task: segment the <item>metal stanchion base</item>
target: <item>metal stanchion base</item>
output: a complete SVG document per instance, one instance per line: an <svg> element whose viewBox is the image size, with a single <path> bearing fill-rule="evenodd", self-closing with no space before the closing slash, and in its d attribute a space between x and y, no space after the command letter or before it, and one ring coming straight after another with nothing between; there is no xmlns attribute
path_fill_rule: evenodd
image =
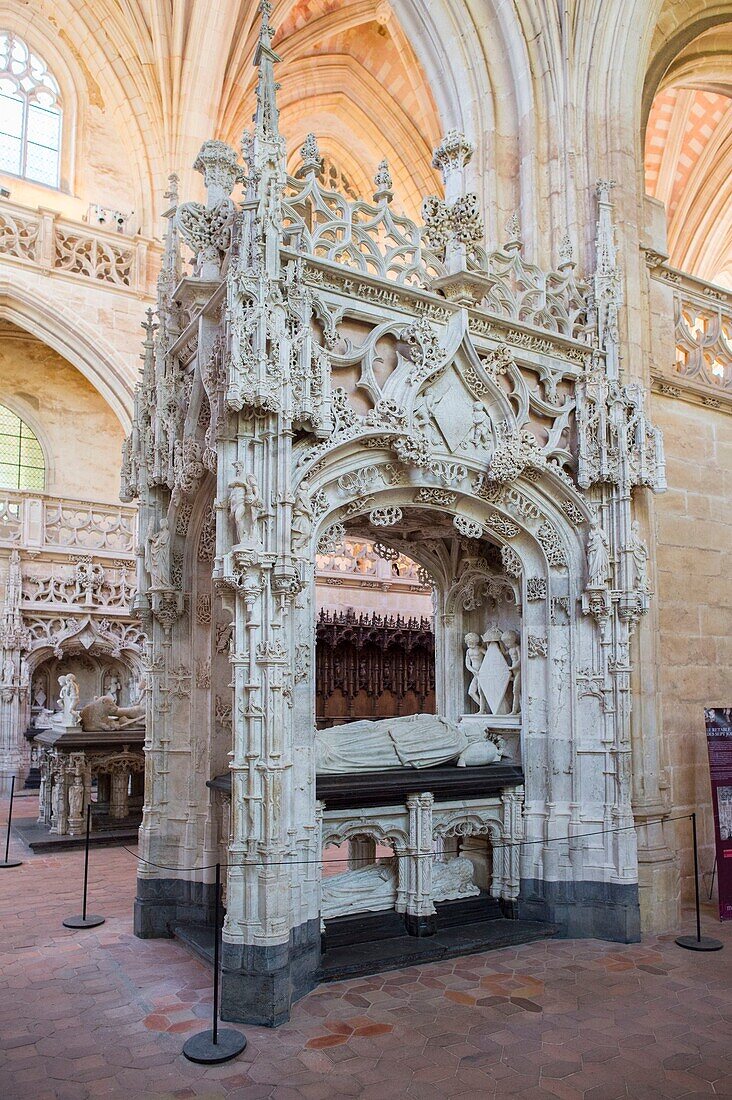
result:
<svg viewBox="0 0 732 1100"><path fill-rule="evenodd" d="M699 939L694 936L680 936L674 941L678 946L695 951L714 951L721 950L724 946L722 942L713 938L704 936Z"/></svg>
<svg viewBox="0 0 732 1100"><path fill-rule="evenodd" d="M216 1045L213 1041L213 1030L208 1030L197 1034L191 1037L185 1042L182 1053L190 1061L202 1064L213 1064L225 1062L239 1055L247 1047L247 1039L243 1034L233 1029L218 1029Z"/></svg>
<svg viewBox="0 0 732 1100"><path fill-rule="evenodd" d="M92 915L85 918L79 915L62 920L62 924L66 927L76 929L81 929L95 927L104 923L106 918L98 915Z"/></svg>
<svg viewBox="0 0 732 1100"><path fill-rule="evenodd" d="M0 868L9 868L16 867L22 865L23 861L17 860L0 860Z"/></svg>

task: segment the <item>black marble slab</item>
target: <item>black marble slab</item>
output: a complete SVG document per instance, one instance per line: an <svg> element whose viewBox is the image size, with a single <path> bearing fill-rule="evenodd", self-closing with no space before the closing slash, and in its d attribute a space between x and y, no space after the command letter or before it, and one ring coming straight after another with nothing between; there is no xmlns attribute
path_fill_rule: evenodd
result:
<svg viewBox="0 0 732 1100"><path fill-rule="evenodd" d="M323 954L318 978L322 982L330 982L459 957L465 955L527 943L557 935L558 927L544 922L502 919L494 919L439 930L436 935L425 937L404 936L336 947Z"/></svg>
<svg viewBox="0 0 732 1100"><path fill-rule="evenodd" d="M372 772L316 776L316 797L325 803L326 810L361 808L378 806L403 805L409 795L428 791L432 793L436 801L483 798L498 795L505 788L523 784L524 778L522 767L512 764L497 763L489 765L462 768L452 765L423 769L403 768ZM231 773L225 773L208 782L207 786L231 795Z"/></svg>
<svg viewBox="0 0 732 1100"><path fill-rule="evenodd" d="M436 935L424 938L403 934L335 946L323 953L316 981L329 982L460 957L464 955L528 943L557 936L560 929L546 922L498 918L438 930ZM214 949L214 930L210 923L177 921L171 925L171 932L204 962L212 964Z"/></svg>
<svg viewBox="0 0 732 1100"><path fill-rule="evenodd" d="M77 727L50 727L34 732L34 741L45 748L54 748L66 751L120 749L126 746L131 750L142 750L145 738L145 728L138 725L114 730L99 730L87 731Z"/></svg>

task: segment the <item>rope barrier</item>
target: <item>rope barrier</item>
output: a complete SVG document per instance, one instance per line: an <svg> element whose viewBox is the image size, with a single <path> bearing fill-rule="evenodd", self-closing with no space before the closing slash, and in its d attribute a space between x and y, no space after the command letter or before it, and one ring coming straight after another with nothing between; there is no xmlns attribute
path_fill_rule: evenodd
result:
<svg viewBox="0 0 732 1100"><path fill-rule="evenodd" d="M630 825L578 834L572 836L511 841L491 845L491 851L496 851L537 844L546 845L553 843L571 843L596 836L609 835L673 821L691 820L694 814L687 814L650 820ZM363 862L369 864L374 861L369 857L341 857L325 859L303 860L267 861L266 867L318 865L324 866L335 864ZM216 868L216 864L204 865L197 867L184 867L158 864L136 853L124 845L118 846L138 861L155 868L179 872L195 873ZM434 858L433 853L414 853L411 858Z"/></svg>

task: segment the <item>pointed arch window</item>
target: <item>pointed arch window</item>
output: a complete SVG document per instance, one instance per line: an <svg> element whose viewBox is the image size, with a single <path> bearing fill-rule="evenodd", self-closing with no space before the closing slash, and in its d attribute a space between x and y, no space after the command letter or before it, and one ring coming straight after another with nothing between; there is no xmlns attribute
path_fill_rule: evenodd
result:
<svg viewBox="0 0 732 1100"><path fill-rule="evenodd" d="M45 487L45 463L42 448L37 438L25 422L7 407L0 405L0 488L15 490L27 490L44 492Z"/></svg>
<svg viewBox="0 0 732 1100"><path fill-rule="evenodd" d="M18 176L56 188L59 187L62 116L60 90L57 82L42 59L30 51L25 42L11 31L0 29L0 171Z"/></svg>

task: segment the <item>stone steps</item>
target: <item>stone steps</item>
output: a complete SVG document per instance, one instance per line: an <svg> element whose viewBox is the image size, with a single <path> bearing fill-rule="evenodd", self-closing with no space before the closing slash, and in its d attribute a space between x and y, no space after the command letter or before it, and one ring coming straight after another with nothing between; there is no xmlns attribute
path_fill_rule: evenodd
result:
<svg viewBox="0 0 732 1100"><path fill-rule="evenodd" d="M326 982L367 975L414 965L419 965L557 936L558 927L546 923L498 918L438 930L434 936L419 938L407 935L366 943L345 945L324 952L321 962L320 981Z"/></svg>
<svg viewBox="0 0 732 1100"><path fill-rule="evenodd" d="M495 918L440 928L434 936L416 937L405 934L389 934L361 942L342 943L323 952L318 981L328 982L447 959L555 937L560 930L555 926L544 922ZM213 926L195 922L177 922L171 925L171 932L197 957L211 966L214 946ZM398 919L402 930L401 918L395 913L368 915L382 918L392 916ZM384 929L397 926L384 921ZM374 923L372 931L378 930Z"/></svg>

